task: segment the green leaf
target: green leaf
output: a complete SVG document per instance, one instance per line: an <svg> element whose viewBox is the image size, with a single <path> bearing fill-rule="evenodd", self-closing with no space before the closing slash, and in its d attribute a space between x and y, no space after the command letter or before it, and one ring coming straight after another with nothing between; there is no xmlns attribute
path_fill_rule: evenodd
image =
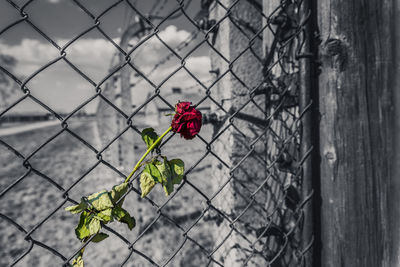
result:
<svg viewBox="0 0 400 267"><path fill-rule="evenodd" d="M155 160L154 163L150 163L146 164L145 168L144 168L143 172L146 172L151 175L156 183L162 183L162 176L159 170L156 166L155 164L161 163L159 161Z"/></svg>
<svg viewBox="0 0 400 267"><path fill-rule="evenodd" d="M88 202L98 211L101 211L109 208L113 208L114 206L111 200L109 192L108 192L105 190L98 192L91 195L87 197Z"/></svg>
<svg viewBox="0 0 400 267"><path fill-rule="evenodd" d="M157 134L154 130L153 128L147 128L143 130L141 134L142 136L143 141L146 143L148 149L149 148L150 148L153 143L158 139L158 135ZM157 147L158 147L160 143L156 146Z"/></svg>
<svg viewBox="0 0 400 267"><path fill-rule="evenodd" d="M87 212L85 211L81 213L79 222L76 228L75 227L75 231L77 238L81 240L91 235L89 230L86 225L88 224L90 214Z"/></svg>
<svg viewBox="0 0 400 267"><path fill-rule="evenodd" d="M96 243L100 242L108 237L109 237L109 235L99 232L101 233L97 233L91 241L95 243Z"/></svg>
<svg viewBox="0 0 400 267"><path fill-rule="evenodd" d="M105 222L103 223L107 223L111 221L112 219L112 209L110 208L105 210L104 210L100 212L96 213L94 217L99 220Z"/></svg>
<svg viewBox="0 0 400 267"><path fill-rule="evenodd" d="M128 225L128 228L131 230L135 227L136 223L134 218L130 216L130 214L124 209L120 207L115 207L113 210L113 217L117 220Z"/></svg>
<svg viewBox="0 0 400 267"><path fill-rule="evenodd" d="M83 202L79 203L81 204L66 207L65 210L71 212L72 214L76 214L81 212L85 210L87 208L87 204Z"/></svg>
<svg viewBox="0 0 400 267"><path fill-rule="evenodd" d="M86 224L86 226L89 231L90 235L91 235L95 234L99 232L101 228L101 225L100 220L94 217Z"/></svg>
<svg viewBox="0 0 400 267"><path fill-rule="evenodd" d="M183 178L184 172L184 163L182 160L178 159L173 159L169 161L169 164L171 168L172 176L173 177L172 180L173 184L180 184Z"/></svg>
<svg viewBox="0 0 400 267"><path fill-rule="evenodd" d="M127 192L128 188L128 183L124 183L126 182L123 183L119 185L114 186L111 191L111 199L113 204L115 205L122 196ZM118 203L118 206L122 206L124 199Z"/></svg>
<svg viewBox="0 0 400 267"><path fill-rule="evenodd" d="M164 190L167 196L172 192L173 192L173 188L172 175L171 169L166 157L164 157L164 159L162 163L160 162L157 163L156 166L160 172L162 180L162 184L164 188Z"/></svg>
<svg viewBox="0 0 400 267"><path fill-rule="evenodd" d="M82 255L79 255L73 260L72 265L74 267L84 267L84 263L83 260Z"/></svg>
<svg viewBox="0 0 400 267"><path fill-rule="evenodd" d="M150 192L155 185L156 183L153 178L149 173L143 171L140 177L140 180L141 196L143 198Z"/></svg>

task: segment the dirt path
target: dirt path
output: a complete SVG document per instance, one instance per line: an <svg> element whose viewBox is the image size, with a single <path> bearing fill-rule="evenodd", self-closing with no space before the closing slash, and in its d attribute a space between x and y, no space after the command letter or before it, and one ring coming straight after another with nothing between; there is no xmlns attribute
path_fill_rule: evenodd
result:
<svg viewBox="0 0 400 267"><path fill-rule="evenodd" d="M30 131L55 125L60 124L60 120L53 120L51 121L37 122L25 125L21 125L12 127L2 128L0 126L0 136L14 135Z"/></svg>
<svg viewBox="0 0 400 267"><path fill-rule="evenodd" d="M56 207L63 201L62 192L44 179L32 173L8 192L0 201L0 212L13 219L27 231L41 221ZM95 153L87 148L80 142L65 131L31 158L30 162L33 167L52 179L66 189L96 163ZM33 233L32 237L61 252L64 256L68 256L80 246L74 235L74 228L77 218L60 209L37 230ZM0 220L0 266L7 266L28 248L29 243L24 240L22 234L4 220ZM24 155L28 155L60 129L60 127L53 126L22 132L15 135L5 136L1 139L14 147ZM21 160L1 145L0 152L1 171L0 176L0 187L1 191L26 172ZM39 246L34 246L31 252L19 262L17 266L60 266L61 259ZM78 199L84 195L101 188L96 187L106 184L99 181L100 173L107 172L99 167L83 178L79 185L73 188L69 194L72 198ZM96 139L94 133L94 122L74 122L68 127L91 144ZM98 144L92 144L99 149Z"/></svg>

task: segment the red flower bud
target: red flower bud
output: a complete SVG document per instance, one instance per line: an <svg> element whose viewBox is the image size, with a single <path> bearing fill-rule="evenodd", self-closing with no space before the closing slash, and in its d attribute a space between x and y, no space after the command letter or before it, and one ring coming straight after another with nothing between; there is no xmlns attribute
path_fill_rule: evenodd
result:
<svg viewBox="0 0 400 267"><path fill-rule="evenodd" d="M192 139L199 133L202 123L202 116L201 112L196 109L192 106L190 102L181 102L176 105L175 110L176 108L176 113L173 118L171 125L173 131L179 134L186 139Z"/></svg>

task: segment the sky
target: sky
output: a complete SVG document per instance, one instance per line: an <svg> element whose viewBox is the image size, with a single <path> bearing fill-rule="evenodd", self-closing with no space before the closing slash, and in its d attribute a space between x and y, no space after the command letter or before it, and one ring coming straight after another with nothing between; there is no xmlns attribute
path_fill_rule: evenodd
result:
<svg viewBox="0 0 400 267"><path fill-rule="evenodd" d="M47 68L31 79L27 85L33 95L58 112L67 113L71 111L95 93L95 88L62 60ZM71 0L35 0L26 7L25 11L33 23L61 47L73 38L93 25L94 21ZM29 76L50 61L58 57L60 52L27 23L23 21L0 35L0 54L12 56L17 59L17 66L11 71L17 76L23 79ZM109 74L110 63L113 55L117 50L98 30L94 29L80 38L66 49L67 58L92 80L97 83ZM135 12L123 1L100 18L100 27L118 44L122 32L126 25L134 22ZM156 37L152 37L137 49L131 56L133 62L143 73L147 73L162 59L170 52ZM175 48L183 41L188 39L196 28L183 15L176 19L163 22L159 27L159 37L170 46ZM210 80L210 62L207 45L202 45L186 59L186 67L191 71L203 82ZM182 69L160 88L162 96L169 97L172 87L179 87L183 89L196 85L196 81ZM140 81L140 77L132 75L131 82L136 84L132 89L132 104L137 105L143 102L150 92L154 90L146 81ZM6 1L0 1L0 31L7 26L21 18L19 12ZM180 65L180 60L174 56L148 77L157 85ZM92 13L96 16L100 14L117 0L81 0L80 2ZM10 113L43 113L44 109L29 100L22 102L10 111ZM154 1L130 0L142 14L147 14L153 5ZM161 16L171 13L178 6L176 0L161 1L163 9L158 11ZM204 38L201 32L197 38L178 54L184 56ZM194 17L200 9L199 1L192 1L187 11L190 17ZM85 107L86 112L92 113L96 111L97 100ZM16 99L23 95L19 89L8 100ZM201 90L200 87L193 87L186 93L192 93ZM21 6L28 0L14 0L15 4ZM160 24L160 20L154 20L154 25ZM138 40L133 40L133 45Z"/></svg>

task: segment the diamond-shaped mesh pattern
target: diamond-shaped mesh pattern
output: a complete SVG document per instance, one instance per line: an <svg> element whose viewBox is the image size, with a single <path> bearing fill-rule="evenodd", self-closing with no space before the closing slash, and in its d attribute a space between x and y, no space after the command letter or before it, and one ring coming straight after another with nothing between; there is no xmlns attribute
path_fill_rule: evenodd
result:
<svg viewBox="0 0 400 267"><path fill-rule="evenodd" d="M45 262L53 266L69 264L82 247L86 247L85 261L90 267L93 262L101 266L302 266L313 242L302 234L312 193L308 187L303 186L309 178L304 171L310 163L311 146L302 132L310 126L303 122L310 112L311 104L308 98L301 97L301 79L307 76L300 61L309 57L304 48L308 38L306 26L310 15L303 10L303 1L285 1L229 0L201 1L201 9L196 16L191 16L191 1L176 0L175 9L162 16L166 1L156 1L150 13L144 15L136 6L136 2L127 0L113 1L97 15L93 14L82 0L70 0L93 24L62 46L32 21L28 9L37 1L31 0L21 5L11 0L6 0L21 18L1 28L0 37L22 24L27 25L59 51L59 55L22 80L5 66L0 66L3 78L9 83L16 83L22 92L21 97L0 110L0 121L6 121L10 111L25 101L32 101L54 116L58 123L50 129L22 136L16 144L7 137L0 137L0 142L5 156L1 160L13 162L12 172L1 174L1 228L13 233L13 242L1 244L2 265L32 265ZM131 232L112 224L103 227L110 236L103 246L88 242L80 243L74 239L73 227L78 219L63 210L68 205L77 203L79 196L93 192L93 184L104 190L124 179L144 149L140 135L144 119L155 105L167 112L173 112L175 103L164 92L164 85L181 71L195 84L182 91L198 88L194 101L204 116L204 126L198 137L192 143L173 135L163 141L161 149L172 157L181 157L187 166L183 182L169 198L156 190L141 200L137 177L132 178L126 198L126 207L137 220L137 227ZM61 114L30 90L28 83L57 62L65 63L92 87L93 93L67 114ZM97 83L69 58L69 48L90 32L98 32L116 51L106 75ZM103 28L102 19L122 4L138 18L126 27L119 41L111 38ZM176 18L185 18L194 28L186 40L172 48L160 35L160 27ZM134 61L138 51L147 45L150 40L157 40L167 53L153 66L141 66ZM187 65L192 55L205 47L211 58L210 80L201 80ZM145 101L132 108L131 94L140 93L141 83L152 88ZM178 62L177 68L171 68L161 81L154 81L151 76L171 60ZM99 101L95 118L80 118L79 112L94 101ZM73 159L49 166L50 155ZM165 129L169 126L167 117L156 120ZM29 208L29 203L38 198L41 208ZM43 193L54 191L51 198L43 199ZM65 173L59 173L60 168L70 169Z"/></svg>

